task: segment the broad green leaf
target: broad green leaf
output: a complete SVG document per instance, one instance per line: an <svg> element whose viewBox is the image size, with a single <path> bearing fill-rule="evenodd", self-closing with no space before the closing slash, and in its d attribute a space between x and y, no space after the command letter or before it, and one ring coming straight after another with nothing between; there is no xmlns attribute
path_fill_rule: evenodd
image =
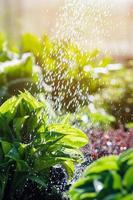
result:
<svg viewBox="0 0 133 200"><path fill-rule="evenodd" d="M96 161L89 166L86 170L85 172L85 176L88 176L90 174L101 173L105 171L114 170L119 170L119 168L116 161L117 161L118 157L116 156L111 156L107 157L108 156L101 158Z"/></svg>
<svg viewBox="0 0 133 200"><path fill-rule="evenodd" d="M88 142L88 138L83 132L78 129L70 127L69 125L59 124L53 124L48 126L48 131L52 133L51 134L54 132L58 132L64 134L65 136L62 140L65 144L65 142L69 144L70 144L76 148L76 147L78 148L83 146L87 144Z"/></svg>
<svg viewBox="0 0 133 200"><path fill-rule="evenodd" d="M121 154L118 160L118 162L120 165L124 163L125 162L126 162L131 159L133 159L133 149L128 149L128 150Z"/></svg>

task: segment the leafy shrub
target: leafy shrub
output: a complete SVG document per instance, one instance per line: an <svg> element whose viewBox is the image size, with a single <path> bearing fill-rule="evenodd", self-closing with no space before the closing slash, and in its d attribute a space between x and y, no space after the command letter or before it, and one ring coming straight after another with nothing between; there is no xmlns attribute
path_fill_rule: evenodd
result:
<svg viewBox="0 0 133 200"><path fill-rule="evenodd" d="M117 124L120 123L125 124L130 122L133 121L133 76L133 70L123 67L122 69L118 70L114 73L110 73L108 77L108 83L106 88L100 91L96 94L94 103L96 106L97 107L101 107L105 109L109 114L113 115L116 119Z"/></svg>
<svg viewBox="0 0 133 200"><path fill-rule="evenodd" d="M90 141L90 142L84 149L85 154L91 154L91 156L95 159L96 159L105 155L115 154L117 155L121 153L127 149L132 148L133 148L133 129L126 130L125 131L123 127L119 127L121 128L115 130L113 129L106 130L106 131L98 129L98 130L95 129L89 130L87 134L88 134Z"/></svg>
<svg viewBox="0 0 133 200"><path fill-rule="evenodd" d="M105 84L104 77L103 73L97 73L96 70L102 67L106 67L110 62L110 58L106 57L104 58L100 55L98 49L91 52L83 51L76 45L68 41L51 40L45 35L40 39L33 35L29 34L25 34L22 38L21 48L23 52L32 52L36 58L36 62L42 67L44 79L46 83L52 87L52 99L55 103L55 107L59 108L59 105L66 110L73 112L80 104L88 104L88 96L97 92L101 88L103 88Z"/></svg>
<svg viewBox="0 0 133 200"><path fill-rule="evenodd" d="M21 55L17 52L11 51L9 48L9 46L5 37L3 34L0 34L0 97L2 97L1 100L2 102L13 95L18 93L19 90L23 91L21 90L27 89L33 92L38 91L37 84L36 84L38 81L38 86L40 81L41 75L41 71L40 71L38 66L35 65L35 61L33 55L30 53L26 53Z"/></svg>
<svg viewBox="0 0 133 200"><path fill-rule="evenodd" d="M0 96L5 98L6 99L11 96L18 93L19 90L29 89L30 90L37 91L37 87L36 84L38 80L38 74L39 73L35 72L35 69L33 65L34 62L33 58L30 54L23 54L21 58L10 61L5 61L7 62L0 63L0 70L1 68L0 77Z"/></svg>
<svg viewBox="0 0 133 200"><path fill-rule="evenodd" d="M50 169L57 164L59 164L65 168L70 178L73 174L74 170L74 163L79 162L83 159L82 152L78 149L84 146L88 141L87 136L81 131L66 124L48 124L46 106L32 97L29 93L25 92L26 93L20 93L17 97L15 96L7 100L0 108L0 195L1 199L13 199L17 197L20 198L29 182L33 185L37 184L39 188L46 188L49 180Z"/></svg>
<svg viewBox="0 0 133 200"><path fill-rule="evenodd" d="M70 195L72 200L87 200L91 199L100 200L132 200L133 198L133 179L131 178L133 175L133 149L131 149L127 151L120 155L120 157L113 155L106 157L101 158L90 165L85 171L83 175L72 187L70 191Z"/></svg>
<svg viewBox="0 0 133 200"><path fill-rule="evenodd" d="M110 58L102 56L99 51L95 50L91 52L87 51L83 51L76 45L68 41L51 40L45 35L40 39L33 35L29 34L25 34L22 38L21 48L23 53L29 51L33 53L36 59L36 62L42 67L44 79L46 83L52 87L52 94L51 98L55 103L55 107L59 109L64 109L72 112L76 110L81 106L86 105L90 103L94 104L97 110L104 109L108 116L113 115L116 119L116 124L120 123L125 124L133 120L133 115L132 117L133 109L133 83L132 79L133 75L133 70L129 68L125 67L120 64L112 64L114 63ZM93 101L90 100L93 95ZM95 119L95 116L91 118Z"/></svg>

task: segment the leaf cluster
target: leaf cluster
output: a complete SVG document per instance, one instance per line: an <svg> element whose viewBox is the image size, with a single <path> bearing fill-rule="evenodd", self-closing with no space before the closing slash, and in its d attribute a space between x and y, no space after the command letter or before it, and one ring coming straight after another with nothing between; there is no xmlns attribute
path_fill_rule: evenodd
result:
<svg viewBox="0 0 133 200"><path fill-rule="evenodd" d="M133 149L129 149L123 153L118 157L113 155L104 157L99 159L90 165L85 171L83 175L72 187L70 191L70 195L72 200L87 200L91 199L100 200L132 200L133 198L133 178L132 180L133 172Z"/></svg>
<svg viewBox="0 0 133 200"><path fill-rule="evenodd" d="M46 107L43 103L39 102L32 96L27 92L21 93L17 96L13 96L0 106L0 199L9 198L14 198L15 192L23 193L23 189L25 184L29 181L37 183L41 187L46 188L48 183L50 168L58 164L65 168L70 179L74 172L74 163L80 162L83 158L80 148L87 144L88 140L86 135L81 131L66 124L48 124L46 111Z"/></svg>

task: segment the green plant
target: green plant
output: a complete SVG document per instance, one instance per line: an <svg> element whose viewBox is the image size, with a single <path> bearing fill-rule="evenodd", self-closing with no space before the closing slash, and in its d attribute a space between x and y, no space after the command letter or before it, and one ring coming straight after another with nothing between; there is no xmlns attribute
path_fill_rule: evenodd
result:
<svg viewBox="0 0 133 200"><path fill-rule="evenodd" d="M10 42L12 41L8 40L6 34L2 32L0 32L0 62L3 62L12 60L16 58L18 58L19 50L16 46L15 48L14 45Z"/></svg>
<svg viewBox="0 0 133 200"><path fill-rule="evenodd" d="M48 183L50 169L57 164L59 164L65 168L69 176L69 178L72 177L74 170L74 163L79 162L83 159L82 153L78 150L88 142L87 136L81 131L66 124L48 124L46 112L47 108L43 103L39 102L32 96L27 92L24 93L20 93L17 97L14 96L1 105L0 110L0 199L2 200L6 198L10 199L14 199L17 193L23 194L24 187L28 180L32 182L32 183L36 183L41 188L46 188Z"/></svg>
<svg viewBox="0 0 133 200"><path fill-rule="evenodd" d="M18 52L14 52L11 47L9 49L9 44L4 34L0 34L0 94L1 100L0 104L2 102L13 95L18 93L19 90L23 91L25 89L29 90L32 92L38 91L37 82L39 86L39 82L40 84L41 71L39 68L39 66L35 65L35 60L32 54L32 53L19 54Z"/></svg>
<svg viewBox="0 0 133 200"><path fill-rule="evenodd" d="M37 63L42 67L44 79L48 85L52 86L52 99L55 103L55 107L61 109L67 110L73 112L79 107L84 105L88 105L91 96L94 96L94 102L93 102L96 106L96 110L100 108L105 109L105 113L112 115L116 118L116 124L120 123L125 124L133 120L132 116L133 110L133 85L132 80L133 74L133 70L120 64L113 64L114 62L108 57L104 57L99 54L99 51L95 50L91 52L87 51L83 51L76 45L68 41L51 40L45 35L39 41L39 38L33 35L29 34L25 34L22 38L21 46L22 52L33 52ZM97 118L96 114L93 118Z"/></svg>
<svg viewBox="0 0 133 200"><path fill-rule="evenodd" d="M0 63L1 72L0 73L0 96L5 98L6 99L11 96L18 93L19 90L29 89L29 90L33 89L32 91L37 90L36 82L38 81L38 74L36 70L34 64L33 66L34 60L31 54L23 54L20 58L9 61L4 62Z"/></svg>
<svg viewBox="0 0 133 200"><path fill-rule="evenodd" d="M42 67L43 74L45 82L52 87L52 99L55 103L55 107L67 110L72 112L75 111L80 104L83 105L88 104L88 96L97 92L106 85L104 79L104 75L106 76L102 70L106 70L106 66L110 63L111 59L108 57L104 57L100 55L98 49L91 52L87 51L83 51L76 45L69 41L50 40L46 35L39 39L39 38L33 35L29 34L24 34L22 38L21 47L22 52L32 52L36 58L36 62Z"/></svg>
<svg viewBox="0 0 133 200"><path fill-rule="evenodd" d="M133 174L133 149L129 149L123 153L118 157L119 156L109 156L101 158L90 165L85 171L82 177L74 184L70 190L70 195L72 200L87 200L91 199L100 200L132 200L133 198L133 182L132 178Z"/></svg>
<svg viewBox="0 0 133 200"><path fill-rule="evenodd" d="M81 107L81 108L77 110L76 114L71 116L70 119L71 123L76 124L76 126L80 128L85 131L87 131L91 128L96 128L108 129L115 122L115 118L107 113L106 113L104 109L99 109L99 110L95 108L94 104L90 103L89 106Z"/></svg>
<svg viewBox="0 0 133 200"><path fill-rule="evenodd" d="M107 87L100 91L95 96L94 105L95 103L96 107L101 107L105 109L109 114L113 115L116 119L117 124L120 123L125 124L133 121L133 78L132 80L133 74L133 70L125 67L121 68L123 69L116 70L115 72L111 73L109 73L107 79L109 80L105 82L108 82Z"/></svg>
<svg viewBox="0 0 133 200"><path fill-rule="evenodd" d="M54 110L76 112L83 106L93 104L96 109L95 113L88 110L88 107L85 112L88 112L87 116L90 120L89 125L92 121L93 126L103 126L115 124L118 129L118 124L122 123L124 125L133 120L132 116L133 110L133 86L132 82L133 70L120 64L109 64L114 62L108 57L103 57L97 49L91 52L87 51L83 51L75 44L69 41L61 41L56 39L52 40L46 35L40 38L34 35L28 33L23 35L20 44L20 54L15 52L8 47L7 42L3 34L0 35L0 63L1 67L9 65L7 72L6 71L6 67L4 67L5 71L3 75L2 71L0 74L1 82L0 93L2 97L5 96L6 98L14 94L19 90L27 89L28 90L38 92L38 88L35 86L43 87L43 84L36 84L40 79L37 72L35 72L37 68L34 63L34 58L28 54L25 55L25 52L30 52L34 55L36 64L39 65L41 70L39 76L51 88L51 92L45 95L46 98L53 100ZM86 126L82 120L78 119L80 121L82 126ZM10 81L10 74L13 69L12 78ZM14 65L14 61L17 62L19 63ZM114 124L114 118L117 119ZM43 92L46 88L42 89Z"/></svg>

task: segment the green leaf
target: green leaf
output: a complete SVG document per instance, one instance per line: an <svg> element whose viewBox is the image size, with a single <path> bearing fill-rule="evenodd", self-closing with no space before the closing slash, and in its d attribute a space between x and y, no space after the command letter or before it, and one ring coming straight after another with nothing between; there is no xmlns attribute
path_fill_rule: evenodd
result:
<svg viewBox="0 0 133 200"><path fill-rule="evenodd" d="M68 174L70 180L72 177L73 177L75 168L74 164L71 160L67 160L63 162L63 165L66 170Z"/></svg>
<svg viewBox="0 0 133 200"><path fill-rule="evenodd" d="M13 124L14 130L19 141L21 141L21 137L20 132L23 127L24 127L24 124L26 120L28 117L29 116L25 116L23 117L16 118L13 120Z"/></svg>
<svg viewBox="0 0 133 200"><path fill-rule="evenodd" d="M70 127L69 125L61 124L52 124L48 126L48 127L49 134L51 134L55 132L64 134L65 136L62 140L64 143L69 144L74 147L76 148L77 146L77 148L82 147L88 143L88 138L83 132L78 129Z"/></svg>
<svg viewBox="0 0 133 200"><path fill-rule="evenodd" d="M27 160L22 160L22 158L20 152L17 150L19 149L14 146L9 152L6 156L5 154L5 157L9 158L14 161L16 162L16 164L17 170L21 171L25 171L29 169L29 166L27 162L25 161Z"/></svg>
<svg viewBox="0 0 133 200"><path fill-rule="evenodd" d="M25 33L22 37L21 45L22 47L23 52L32 52L36 57L42 50L42 43L38 37L32 34L28 33L26 35Z"/></svg>
<svg viewBox="0 0 133 200"><path fill-rule="evenodd" d="M133 186L133 179L131 178L133 175L133 167L132 167L128 169L124 176L123 184L124 184L126 188L130 191L131 190L132 192Z"/></svg>
<svg viewBox="0 0 133 200"><path fill-rule="evenodd" d="M95 180L99 179L99 176L95 175L88 177L84 177L81 179L80 179L75 183L74 183L70 189L69 195L70 194L72 200L80 200L85 198L85 200L87 196L88 199L94 199L96 197L97 193L94 188L93 182L94 178Z"/></svg>
<svg viewBox="0 0 133 200"><path fill-rule="evenodd" d="M7 118L9 122L14 116L16 111L16 106L17 106L19 102L15 96L11 98L4 103L0 106L0 114L4 114Z"/></svg>
<svg viewBox="0 0 133 200"><path fill-rule="evenodd" d="M8 154L12 147L12 144L8 142L1 140L0 141L2 148L3 151L5 155Z"/></svg>
<svg viewBox="0 0 133 200"><path fill-rule="evenodd" d="M117 161L118 157L116 156L111 156L107 157L108 156L101 158L96 161L89 166L85 172L85 176L88 176L90 174L95 174L100 173L105 171L114 170L119 170L119 168L116 161Z"/></svg>

